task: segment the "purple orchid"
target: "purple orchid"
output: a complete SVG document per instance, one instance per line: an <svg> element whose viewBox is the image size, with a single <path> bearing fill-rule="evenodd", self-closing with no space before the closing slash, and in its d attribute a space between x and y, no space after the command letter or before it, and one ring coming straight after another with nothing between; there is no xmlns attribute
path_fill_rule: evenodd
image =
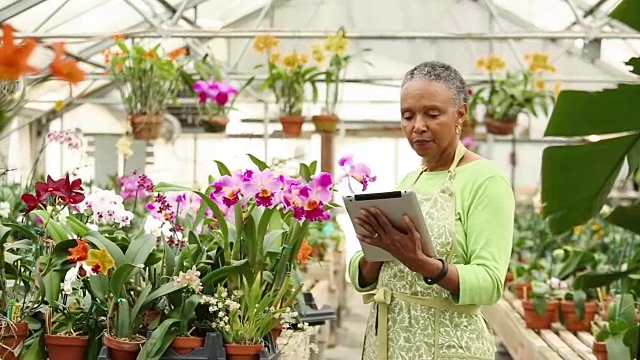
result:
<svg viewBox="0 0 640 360"><path fill-rule="evenodd" d="M362 191L366 191L369 184L376 181L377 177L371 175L371 171L369 167L362 163L354 163L353 156L351 155L347 155L339 159L339 165L346 172L339 177L338 182L343 180L345 178L351 179L352 178L358 182L362 185ZM351 191L354 192L352 188L349 179L348 181L348 185Z"/></svg>
<svg viewBox="0 0 640 360"><path fill-rule="evenodd" d="M210 78L208 81L202 80L196 81L192 88L198 95L199 103L204 104L210 101L214 102L219 106L226 106L231 96L238 94L238 90L227 81L222 81L216 82L214 78Z"/></svg>

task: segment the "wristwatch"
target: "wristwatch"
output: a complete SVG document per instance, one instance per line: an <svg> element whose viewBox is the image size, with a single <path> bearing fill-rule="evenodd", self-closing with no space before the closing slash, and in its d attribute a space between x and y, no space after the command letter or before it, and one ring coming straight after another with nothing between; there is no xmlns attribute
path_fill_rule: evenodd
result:
<svg viewBox="0 0 640 360"><path fill-rule="evenodd" d="M437 260L441 262L443 266L442 269L439 274L432 278L423 277L424 282L429 285L434 285L439 283L440 282L447 276L448 272L448 264L446 260L442 258L438 258Z"/></svg>

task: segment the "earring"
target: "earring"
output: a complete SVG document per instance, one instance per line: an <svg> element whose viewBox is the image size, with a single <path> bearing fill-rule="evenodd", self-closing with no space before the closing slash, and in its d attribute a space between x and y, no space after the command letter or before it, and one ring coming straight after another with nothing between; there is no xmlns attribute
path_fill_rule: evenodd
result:
<svg viewBox="0 0 640 360"><path fill-rule="evenodd" d="M456 135L461 135L461 132L462 128L460 124L456 125L455 131Z"/></svg>

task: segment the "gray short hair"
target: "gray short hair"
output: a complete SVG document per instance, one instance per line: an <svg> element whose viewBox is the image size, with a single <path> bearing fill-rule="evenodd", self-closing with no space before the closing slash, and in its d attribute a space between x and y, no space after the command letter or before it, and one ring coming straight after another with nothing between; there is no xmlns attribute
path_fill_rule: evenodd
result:
<svg viewBox="0 0 640 360"><path fill-rule="evenodd" d="M426 61L416 66L407 72L403 79L401 87L403 87L408 83L415 80L440 82L446 86L451 91L453 100L455 106L459 106L464 103L468 103L469 96L468 94L467 85L458 70L448 64L437 61Z"/></svg>

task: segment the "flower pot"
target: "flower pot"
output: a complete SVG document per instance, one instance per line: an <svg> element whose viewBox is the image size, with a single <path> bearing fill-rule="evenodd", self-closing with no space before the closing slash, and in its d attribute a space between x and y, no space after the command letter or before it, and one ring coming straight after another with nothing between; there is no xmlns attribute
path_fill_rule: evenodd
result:
<svg viewBox="0 0 640 360"><path fill-rule="evenodd" d="M124 340L115 338L109 335L105 334L103 337L103 344L107 347L108 355L110 360L136 360L137 357L146 339L140 336L138 340Z"/></svg>
<svg viewBox="0 0 640 360"><path fill-rule="evenodd" d="M170 346L177 354L181 355L185 355L189 354L195 350L195 349L204 347L205 339L200 337L179 337L181 336L175 338L172 342Z"/></svg>
<svg viewBox="0 0 640 360"><path fill-rule="evenodd" d="M510 270L505 277L504 288L507 289L510 284L513 280L513 274Z"/></svg>
<svg viewBox="0 0 640 360"><path fill-rule="evenodd" d="M214 116L210 118L201 118L200 122L205 132L212 133L222 133L226 131L226 127L230 120L225 116Z"/></svg>
<svg viewBox="0 0 640 360"><path fill-rule="evenodd" d="M282 332L283 328L283 326L282 324L278 324L276 327L271 330L271 334L274 342L277 342L277 340Z"/></svg>
<svg viewBox="0 0 640 360"><path fill-rule="evenodd" d="M0 335L0 359L7 360L16 360L18 357L11 351L19 348L27 336L28 332L28 325L26 322L12 323L3 322L4 327Z"/></svg>
<svg viewBox="0 0 640 360"><path fill-rule="evenodd" d="M55 335L45 334L45 343L49 360L83 360L84 358L86 349L88 345L88 336L77 336Z"/></svg>
<svg viewBox="0 0 640 360"><path fill-rule="evenodd" d="M526 288L526 293L527 299L532 290L532 287L530 282L526 282L526 283L521 282L519 283L512 284L512 288L514 291L518 299L524 299L525 297L525 290Z"/></svg>
<svg viewBox="0 0 640 360"><path fill-rule="evenodd" d="M302 132L302 126L305 120L304 116L296 115L283 115L279 117L282 127L283 136L288 137L299 137Z"/></svg>
<svg viewBox="0 0 640 360"><path fill-rule="evenodd" d="M596 342L594 341L592 348L593 353L597 360L608 360L608 355L607 351L606 344L605 342Z"/></svg>
<svg viewBox="0 0 640 360"><path fill-rule="evenodd" d="M566 329L571 332L578 332L583 331L588 333L591 329L591 323L593 320L597 311L598 307L595 302L589 302L585 303L585 312L583 320L578 319L573 301L562 301L561 304L562 321Z"/></svg>
<svg viewBox="0 0 640 360"><path fill-rule="evenodd" d="M557 314L558 308L558 301L550 301L546 303L546 309L545 313L541 315L536 312L534 303L529 300L523 300L522 303L524 309L524 313L525 321L527 328L534 329L550 329L554 318L554 314Z"/></svg>
<svg viewBox="0 0 640 360"><path fill-rule="evenodd" d="M512 135L517 124L517 118L501 120L496 120L489 117L485 117L484 122L487 132L491 134L498 135Z"/></svg>
<svg viewBox="0 0 640 360"><path fill-rule="evenodd" d="M253 345L226 344L224 345L226 352L227 356L227 360L260 360L260 353L263 348L263 344Z"/></svg>
<svg viewBox="0 0 640 360"><path fill-rule="evenodd" d="M339 118L334 115L323 114L321 115L316 115L311 118L315 126L316 131L319 132L329 133L333 133L337 131L337 125L339 122Z"/></svg>
<svg viewBox="0 0 640 360"><path fill-rule="evenodd" d="M474 137L475 133L475 129L477 125L477 121L474 117L470 117L466 119L468 120L463 121L461 131L460 138L470 137Z"/></svg>
<svg viewBox="0 0 640 360"><path fill-rule="evenodd" d="M131 125L133 136L134 139L141 140L154 140L159 138L161 131L162 125L164 121L164 114L158 114L152 115L141 114L137 115L129 115L129 121Z"/></svg>

